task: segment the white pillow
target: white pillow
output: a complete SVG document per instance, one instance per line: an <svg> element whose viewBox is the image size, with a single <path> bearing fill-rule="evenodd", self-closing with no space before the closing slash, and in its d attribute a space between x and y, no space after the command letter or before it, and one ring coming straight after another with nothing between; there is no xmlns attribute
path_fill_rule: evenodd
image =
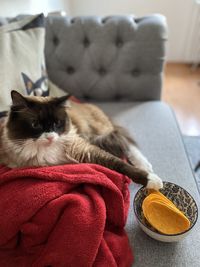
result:
<svg viewBox="0 0 200 267"><path fill-rule="evenodd" d="M19 21L7 24L0 27L0 115L3 115L9 108L11 101L10 93L13 89L23 94L32 95L46 96L49 94L47 77L46 72L44 52L45 38L44 16L41 14L39 15L29 16Z"/></svg>

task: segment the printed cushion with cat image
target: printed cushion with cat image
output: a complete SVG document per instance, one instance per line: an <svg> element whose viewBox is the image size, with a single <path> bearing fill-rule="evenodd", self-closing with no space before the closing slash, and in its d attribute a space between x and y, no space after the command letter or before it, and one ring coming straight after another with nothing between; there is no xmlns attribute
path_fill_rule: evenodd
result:
<svg viewBox="0 0 200 267"><path fill-rule="evenodd" d="M44 18L43 14L38 14L40 15L26 16L20 20L6 24L0 27L0 103L0 116L4 116L11 103L10 93L12 90L16 90L23 94L42 96L46 96L49 94L48 85L45 67L44 47L45 41L45 35Z"/></svg>

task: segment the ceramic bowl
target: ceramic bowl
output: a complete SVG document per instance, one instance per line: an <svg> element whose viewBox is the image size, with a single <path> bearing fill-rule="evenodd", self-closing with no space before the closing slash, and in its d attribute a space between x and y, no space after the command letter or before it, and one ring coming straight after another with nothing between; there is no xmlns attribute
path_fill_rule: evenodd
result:
<svg viewBox="0 0 200 267"><path fill-rule="evenodd" d="M173 183L167 182L163 182L163 189L160 190L163 194L175 204L177 208L181 210L188 218L190 220L191 224L190 228L186 231L178 234L170 235L160 233L152 227L148 223L145 218L142 211L142 203L144 199L147 195L147 189L144 187L140 188L136 194L134 199L134 203L133 203L135 215L139 224L141 228L146 234L155 239L164 242L176 242L181 240L190 233L196 222L198 217L198 208L196 203L192 196L184 189L178 185Z"/></svg>

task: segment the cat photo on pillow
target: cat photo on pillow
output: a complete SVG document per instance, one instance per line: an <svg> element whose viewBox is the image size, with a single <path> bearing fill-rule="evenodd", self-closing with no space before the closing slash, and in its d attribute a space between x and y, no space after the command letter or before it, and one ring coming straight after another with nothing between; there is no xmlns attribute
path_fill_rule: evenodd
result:
<svg viewBox="0 0 200 267"><path fill-rule="evenodd" d="M44 96L44 97L49 95L49 91L48 88L45 83L47 82L47 77L45 69L42 66L42 76L34 82L31 79L28 75L22 72L21 73L25 86L27 94L28 95L40 96Z"/></svg>

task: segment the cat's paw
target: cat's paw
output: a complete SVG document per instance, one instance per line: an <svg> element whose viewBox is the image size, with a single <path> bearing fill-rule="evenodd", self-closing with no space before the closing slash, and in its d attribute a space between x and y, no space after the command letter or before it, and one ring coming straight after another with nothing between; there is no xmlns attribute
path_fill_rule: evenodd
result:
<svg viewBox="0 0 200 267"><path fill-rule="evenodd" d="M161 179L162 178L159 178L156 174L152 173L149 173L147 179L148 177L148 180L146 188L151 189L158 190L162 188L163 187L163 183Z"/></svg>

